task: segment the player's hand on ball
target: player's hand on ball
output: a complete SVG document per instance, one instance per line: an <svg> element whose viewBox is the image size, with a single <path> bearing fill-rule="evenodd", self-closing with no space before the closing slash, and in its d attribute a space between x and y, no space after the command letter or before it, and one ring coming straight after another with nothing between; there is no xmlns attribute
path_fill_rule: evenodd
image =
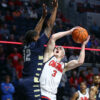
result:
<svg viewBox="0 0 100 100"><path fill-rule="evenodd" d="M43 5L43 9L42 14L43 12L42 16L45 17L47 16L47 7L44 3Z"/></svg>
<svg viewBox="0 0 100 100"><path fill-rule="evenodd" d="M71 33L76 29L81 27L79 26L75 26L77 27L73 27L70 31L71 31Z"/></svg>
<svg viewBox="0 0 100 100"><path fill-rule="evenodd" d="M53 0L52 4L54 8L58 8L58 0Z"/></svg>
<svg viewBox="0 0 100 100"><path fill-rule="evenodd" d="M86 41L83 42L84 46L85 45L89 42L90 38L90 35L89 35Z"/></svg>

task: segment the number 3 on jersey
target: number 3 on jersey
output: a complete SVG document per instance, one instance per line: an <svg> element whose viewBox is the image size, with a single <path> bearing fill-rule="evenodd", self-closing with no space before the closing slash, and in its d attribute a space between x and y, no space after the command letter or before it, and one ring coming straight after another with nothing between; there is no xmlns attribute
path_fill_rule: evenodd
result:
<svg viewBox="0 0 100 100"><path fill-rule="evenodd" d="M57 73L56 69L55 71L54 69L53 72L52 76L55 77Z"/></svg>

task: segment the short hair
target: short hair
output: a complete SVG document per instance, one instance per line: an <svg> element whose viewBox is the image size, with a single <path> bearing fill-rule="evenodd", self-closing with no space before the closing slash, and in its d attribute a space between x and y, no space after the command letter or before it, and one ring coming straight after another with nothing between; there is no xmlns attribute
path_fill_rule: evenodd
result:
<svg viewBox="0 0 100 100"><path fill-rule="evenodd" d="M33 41L36 41L32 38L38 35L36 31L34 30L29 30L28 32L27 30L24 40L24 44L27 44Z"/></svg>
<svg viewBox="0 0 100 100"><path fill-rule="evenodd" d="M87 82L85 80L81 82L80 85L83 83L85 83L87 86Z"/></svg>

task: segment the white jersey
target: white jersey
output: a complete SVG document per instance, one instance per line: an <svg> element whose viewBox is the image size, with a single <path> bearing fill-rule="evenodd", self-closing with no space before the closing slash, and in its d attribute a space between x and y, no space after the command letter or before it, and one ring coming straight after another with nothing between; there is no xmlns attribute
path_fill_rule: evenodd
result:
<svg viewBox="0 0 100 100"><path fill-rule="evenodd" d="M49 61L45 63L42 73L40 79L40 85L41 89L45 90L46 91L55 95L57 93L57 89L60 83L63 71L64 67L64 63L62 62L58 63L56 57L53 56L50 60L49 58Z"/></svg>
<svg viewBox="0 0 100 100"><path fill-rule="evenodd" d="M78 92L79 96L77 100L89 100L89 89L87 87L86 92L86 94L82 94L79 90Z"/></svg>

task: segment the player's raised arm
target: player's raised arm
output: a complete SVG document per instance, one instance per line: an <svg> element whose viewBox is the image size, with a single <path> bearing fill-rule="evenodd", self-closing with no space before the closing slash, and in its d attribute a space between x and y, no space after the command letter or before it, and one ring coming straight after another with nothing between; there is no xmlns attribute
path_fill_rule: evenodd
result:
<svg viewBox="0 0 100 100"><path fill-rule="evenodd" d="M38 36L39 35L43 25L43 23L47 14L47 11L46 6L47 5L43 4L43 10L41 19L40 19L35 28L34 31L37 32Z"/></svg>
<svg viewBox="0 0 100 100"><path fill-rule="evenodd" d="M53 6L53 10L52 10L50 18L47 23L47 27L45 28L44 32L48 38L49 37L50 37L52 29L53 28L56 17L58 5L58 0L53 0L52 4Z"/></svg>
<svg viewBox="0 0 100 100"><path fill-rule="evenodd" d="M69 70L73 69L83 64L84 63L85 55L85 46L88 42L90 38L90 36L88 36L87 40L83 42L82 47L78 60L73 60L67 63L65 63L65 67L64 72L68 71Z"/></svg>
<svg viewBox="0 0 100 100"><path fill-rule="evenodd" d="M57 40L67 35L71 35L72 32L74 32L72 31L78 27L74 27L76 28L73 28L70 30L63 32L59 32L52 35L47 45L47 47L44 54L44 62L45 62L53 56L53 51L55 47L55 44L56 40Z"/></svg>

